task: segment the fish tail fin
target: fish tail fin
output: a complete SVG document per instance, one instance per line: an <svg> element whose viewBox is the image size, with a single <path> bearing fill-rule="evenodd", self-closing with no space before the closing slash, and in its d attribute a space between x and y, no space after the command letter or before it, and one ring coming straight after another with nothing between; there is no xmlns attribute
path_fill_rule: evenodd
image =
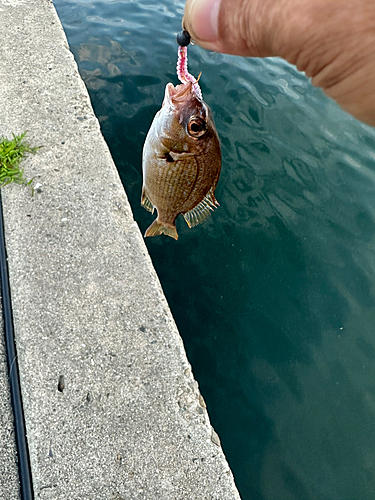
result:
<svg viewBox="0 0 375 500"><path fill-rule="evenodd" d="M176 240L178 239L178 235L177 230L175 225L168 224L164 223L164 224L159 222L157 218L149 227L146 231L145 236L146 237L150 237L159 235L164 234L169 236L175 239Z"/></svg>

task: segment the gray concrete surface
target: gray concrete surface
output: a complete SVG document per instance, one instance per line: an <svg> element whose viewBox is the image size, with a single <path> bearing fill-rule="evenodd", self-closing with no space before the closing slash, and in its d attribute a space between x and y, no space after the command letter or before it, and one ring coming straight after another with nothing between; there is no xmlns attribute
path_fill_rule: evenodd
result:
<svg viewBox="0 0 375 500"><path fill-rule="evenodd" d="M0 0L0 107L1 111L0 136L27 130L32 146L43 145L39 152L25 161L25 175L40 185L32 198L28 189L15 185L2 190L18 357L34 487L36 498L112 500L155 499L211 499L230 500L239 498L231 473L195 382L182 343L120 181L91 105L52 3L47 0Z"/></svg>
<svg viewBox="0 0 375 500"><path fill-rule="evenodd" d="M13 500L20 500L20 493L15 438L14 429L14 420L11 406L9 382L8 377L8 369L5 351L5 345L3 331L2 311L0 306L0 499Z"/></svg>

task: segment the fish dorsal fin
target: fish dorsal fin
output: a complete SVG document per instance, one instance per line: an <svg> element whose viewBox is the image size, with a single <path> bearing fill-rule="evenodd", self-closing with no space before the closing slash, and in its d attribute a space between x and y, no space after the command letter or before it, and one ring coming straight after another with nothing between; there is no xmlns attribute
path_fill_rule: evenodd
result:
<svg viewBox="0 0 375 500"><path fill-rule="evenodd" d="M141 201L141 205L147 210L152 213L154 213L154 207L152 203L146 194L144 189L143 187Z"/></svg>
<svg viewBox="0 0 375 500"><path fill-rule="evenodd" d="M212 211L220 205L216 200L213 193L212 187L210 190L201 202L194 208L183 215L186 221L190 228L195 226L205 221L209 216L211 211Z"/></svg>

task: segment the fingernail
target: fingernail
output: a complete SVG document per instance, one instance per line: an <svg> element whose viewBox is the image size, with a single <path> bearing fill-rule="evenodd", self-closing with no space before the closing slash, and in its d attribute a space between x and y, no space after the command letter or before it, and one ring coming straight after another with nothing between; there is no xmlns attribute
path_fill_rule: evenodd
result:
<svg viewBox="0 0 375 500"><path fill-rule="evenodd" d="M203 42L213 42L217 40L218 36L218 17L221 1L222 0L189 0L186 5L184 20L185 24L189 27L192 38Z"/></svg>

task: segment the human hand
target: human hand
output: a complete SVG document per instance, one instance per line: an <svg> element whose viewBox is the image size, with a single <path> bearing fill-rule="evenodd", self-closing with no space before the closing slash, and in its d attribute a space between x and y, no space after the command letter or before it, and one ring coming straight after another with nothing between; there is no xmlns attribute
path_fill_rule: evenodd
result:
<svg viewBox="0 0 375 500"><path fill-rule="evenodd" d="M255 57L281 56L311 77L314 85L322 87L326 94L335 100L347 111L362 121L375 126L375 0L187 0L183 24L195 42L206 49L230 54Z"/></svg>

